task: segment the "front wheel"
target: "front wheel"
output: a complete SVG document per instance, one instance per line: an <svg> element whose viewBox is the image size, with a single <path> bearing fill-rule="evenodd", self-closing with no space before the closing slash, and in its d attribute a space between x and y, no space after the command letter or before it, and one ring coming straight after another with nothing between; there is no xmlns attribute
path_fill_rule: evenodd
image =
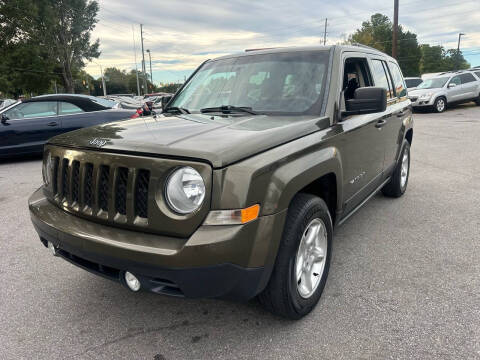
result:
<svg viewBox="0 0 480 360"><path fill-rule="evenodd" d="M324 288L328 274L332 248L333 226L328 207L322 199L313 195L300 193L295 196L288 210L286 223L272 274L268 284L264 291L259 296L259 300L267 309L276 314L291 319L298 319L309 313L315 306L319 300Z"/></svg>
<svg viewBox="0 0 480 360"><path fill-rule="evenodd" d="M441 97L440 97L436 99L433 106L435 112L440 113L445 111L446 110L447 102L445 98Z"/></svg>
<svg viewBox="0 0 480 360"><path fill-rule="evenodd" d="M409 175L410 165L410 144L405 140L402 151L400 155L400 159L397 163L395 167L390 180L382 189L383 194L390 197L398 197L402 196L405 192L407 187Z"/></svg>

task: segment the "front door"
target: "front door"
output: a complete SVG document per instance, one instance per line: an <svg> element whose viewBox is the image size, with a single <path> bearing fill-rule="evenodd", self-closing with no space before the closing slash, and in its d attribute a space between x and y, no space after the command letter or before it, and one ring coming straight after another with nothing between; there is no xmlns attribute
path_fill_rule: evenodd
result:
<svg viewBox="0 0 480 360"><path fill-rule="evenodd" d="M339 151L342 156L343 169L344 207L344 214L348 213L358 205L379 186L383 169L384 157L383 126L390 115L388 110L382 113L349 116L337 125L342 127L343 135L339 147ZM357 56L353 54L344 60L343 91L345 98L354 94L356 88L367 86L374 86L372 77L373 71L370 67L364 53Z"/></svg>
<svg viewBox="0 0 480 360"><path fill-rule="evenodd" d="M0 141L3 154L15 154L37 152L41 152L43 148L44 143L50 138L61 133L62 131L57 114L57 101L43 101L41 102L28 102L22 103L4 112L5 116L7 117L6 121L1 123L0 128Z"/></svg>

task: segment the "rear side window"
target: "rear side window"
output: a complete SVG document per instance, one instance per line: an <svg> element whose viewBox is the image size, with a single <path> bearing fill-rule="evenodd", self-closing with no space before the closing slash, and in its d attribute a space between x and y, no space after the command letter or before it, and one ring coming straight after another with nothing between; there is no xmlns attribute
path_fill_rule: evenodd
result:
<svg viewBox="0 0 480 360"><path fill-rule="evenodd" d="M59 115L65 115L79 113L84 112L82 109L75 105L71 103L65 102L59 102Z"/></svg>
<svg viewBox="0 0 480 360"><path fill-rule="evenodd" d="M407 89L401 72L397 64L391 62L390 61L388 65L393 79L396 97L403 97L407 95Z"/></svg>
<svg viewBox="0 0 480 360"><path fill-rule="evenodd" d="M383 61L379 60L372 60L372 73L376 87L382 87L386 89L387 91L387 99L389 99L393 98L393 92L388 78L388 74L386 73L386 69L384 68Z"/></svg>
<svg viewBox="0 0 480 360"><path fill-rule="evenodd" d="M460 77L462 84L464 84L476 81L475 77L472 74L468 73L464 73L466 74L461 74Z"/></svg>

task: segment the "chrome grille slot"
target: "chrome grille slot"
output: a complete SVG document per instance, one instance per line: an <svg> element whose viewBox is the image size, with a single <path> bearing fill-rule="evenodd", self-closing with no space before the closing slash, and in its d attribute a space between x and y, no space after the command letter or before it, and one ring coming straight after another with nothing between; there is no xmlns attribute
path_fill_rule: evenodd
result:
<svg viewBox="0 0 480 360"><path fill-rule="evenodd" d="M135 215L144 218L148 218L148 196L150 176L150 171L142 169L138 172L135 184Z"/></svg>
<svg viewBox="0 0 480 360"><path fill-rule="evenodd" d="M93 185L94 184L93 179L93 164L91 163L86 163L85 165L84 190L83 189L84 195L84 205L89 206L87 207L92 208L93 202L93 196L94 192Z"/></svg>
<svg viewBox="0 0 480 360"><path fill-rule="evenodd" d="M101 165L100 168L100 172L98 188L98 200L99 208L104 211L108 212L108 200L109 192L110 170L109 166Z"/></svg>
<svg viewBox="0 0 480 360"><path fill-rule="evenodd" d="M72 162L72 178L71 182L72 192L72 203L78 203L79 201L79 193L80 173L80 165L79 161L76 160Z"/></svg>
<svg viewBox="0 0 480 360"><path fill-rule="evenodd" d="M116 212L122 215L126 215L127 211L126 209L127 205L127 192L128 172L128 168L122 167L118 167L117 170L115 188L115 208Z"/></svg>

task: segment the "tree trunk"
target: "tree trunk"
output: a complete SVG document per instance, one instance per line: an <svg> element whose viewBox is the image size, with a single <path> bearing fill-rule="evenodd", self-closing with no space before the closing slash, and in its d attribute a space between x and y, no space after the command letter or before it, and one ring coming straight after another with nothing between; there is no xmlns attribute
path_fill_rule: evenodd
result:
<svg viewBox="0 0 480 360"><path fill-rule="evenodd" d="M72 75L70 63L69 63L68 59L65 59L65 60L62 67L62 75L65 88L65 92L73 94L74 92L74 83Z"/></svg>

